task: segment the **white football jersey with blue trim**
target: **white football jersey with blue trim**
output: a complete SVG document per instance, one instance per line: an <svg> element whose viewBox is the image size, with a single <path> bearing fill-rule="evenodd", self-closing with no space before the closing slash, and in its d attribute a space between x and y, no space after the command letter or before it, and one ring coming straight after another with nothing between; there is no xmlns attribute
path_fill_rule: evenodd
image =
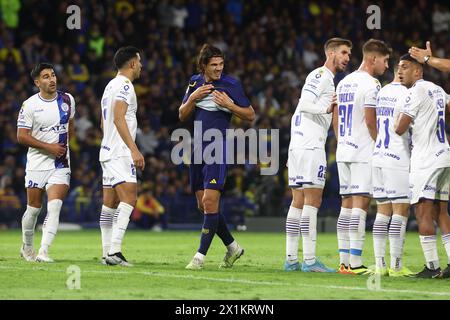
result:
<svg viewBox="0 0 450 320"><path fill-rule="evenodd" d="M131 156L131 152L122 139L114 123L114 113L113 106L115 101L123 101L127 103L128 107L125 118L130 134L134 141L136 140L137 124L137 119L136 115L137 111L137 100L133 84L128 78L122 75L118 75L109 82L104 91L101 102L103 125L103 137L100 152L100 161L106 161L115 158L125 156Z"/></svg>
<svg viewBox="0 0 450 320"><path fill-rule="evenodd" d="M378 93L376 111L378 133L373 153L372 165L375 167L390 168L396 168L404 170L409 170L410 160L410 135L408 130L401 136L395 133L395 123L402 109L408 90L406 87L397 82L393 82L383 87Z"/></svg>
<svg viewBox="0 0 450 320"><path fill-rule="evenodd" d="M402 110L402 112L412 118L411 131L412 148L411 155L411 171L422 170L424 169L450 167L450 149L445 130L445 120L446 106L449 101L449 97L441 87L431 82L420 79L408 90Z"/></svg>
<svg viewBox="0 0 450 320"><path fill-rule="evenodd" d="M25 128L31 130L31 136L40 141L47 143L61 143L67 146L67 152L62 157L58 158L41 149L29 147L27 155L27 159L26 170L49 170L57 168L70 168L70 156L68 139L69 125L69 120L73 118L75 113L75 102L73 96L67 93L58 91L56 97L50 101L42 98L39 93L32 96L23 103L18 116L17 125L18 128Z"/></svg>
<svg viewBox="0 0 450 320"><path fill-rule="evenodd" d="M322 113L318 110L317 113L301 112L302 103L310 103L316 106L323 105L329 106L335 93L335 89L333 80L335 75L327 68L323 66L312 71L306 78L296 110L291 119L291 137L289 150L298 149L324 149L326 140L328 135L328 131L332 120L332 114Z"/></svg>
<svg viewBox="0 0 450 320"><path fill-rule="evenodd" d="M360 162L367 163L371 162L372 155L374 146L374 142L370 134L365 121L365 108L375 108L376 104L376 98L381 86L380 82L365 71L357 70L348 75L338 83L336 91L338 103L338 143L336 157L336 162Z"/></svg>

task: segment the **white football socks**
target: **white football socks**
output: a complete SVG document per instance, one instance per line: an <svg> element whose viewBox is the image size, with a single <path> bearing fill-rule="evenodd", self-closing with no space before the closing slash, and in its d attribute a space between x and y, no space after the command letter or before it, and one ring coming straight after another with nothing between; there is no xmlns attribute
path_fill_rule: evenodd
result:
<svg viewBox="0 0 450 320"><path fill-rule="evenodd" d="M367 213L363 209L357 208L353 208L352 211L350 222L349 232L350 236L350 267L355 268L362 266L362 253L365 239L365 235L366 217Z"/></svg>
<svg viewBox="0 0 450 320"><path fill-rule="evenodd" d="M101 235L102 241L103 257L106 257L109 251L111 244L111 240L113 225L113 220L114 214L117 210L114 208L110 208L104 205L103 205L101 210L100 219L100 223Z"/></svg>
<svg viewBox="0 0 450 320"><path fill-rule="evenodd" d="M433 270L435 270L439 268L439 260L437 251L436 240L436 235L425 236L421 235L419 237L428 269Z"/></svg>
<svg viewBox="0 0 450 320"><path fill-rule="evenodd" d="M300 209L290 206L287 216L286 223L286 260L290 263L294 263L298 261L298 252L300 233L300 221L302 213L302 209Z"/></svg>
<svg viewBox="0 0 450 320"><path fill-rule="evenodd" d="M303 252L304 262L308 265L313 265L316 261L316 249L317 227L317 216L318 208L313 207L308 205L304 205L301 217L300 227L303 241Z"/></svg>
<svg viewBox="0 0 450 320"><path fill-rule="evenodd" d="M348 208L341 207L341 209L337 223L337 231L338 245L340 260L340 264L344 264L345 266L349 266L350 248L350 243L349 228L352 209Z"/></svg>
<svg viewBox="0 0 450 320"><path fill-rule="evenodd" d="M445 248L448 259L448 263L450 266L450 233L446 233L448 234L443 235L445 234L442 235L442 242Z"/></svg>
<svg viewBox="0 0 450 320"><path fill-rule="evenodd" d="M111 255L115 253L121 252L121 248L123 239L130 219L130 216L134 208L134 207L124 202L120 202L116 211L117 217L117 222L113 224L112 234L111 241L111 245L109 253Z"/></svg>
<svg viewBox="0 0 450 320"><path fill-rule="evenodd" d="M373 238L374 254L377 268L382 268L386 267L385 259L386 245L387 238L388 234L388 225L391 217L380 213L377 213L373 228L372 235L373 233Z"/></svg>
<svg viewBox="0 0 450 320"><path fill-rule="evenodd" d="M389 229L390 256L390 268L394 270L398 271L402 269L402 260L405 237L407 222L408 218L403 216L399 214L394 213L392 217L391 223Z"/></svg>
<svg viewBox="0 0 450 320"><path fill-rule="evenodd" d="M43 234L41 242L41 247L38 253L43 253L43 252L47 253L49 248L51 245L56 235L59 223L59 217L63 201L59 199L55 199L48 202L47 207L47 214L43 228Z"/></svg>
<svg viewBox="0 0 450 320"><path fill-rule="evenodd" d="M238 249L238 242L237 244L236 240L235 240L227 246L227 250L228 252L232 252Z"/></svg>
<svg viewBox="0 0 450 320"><path fill-rule="evenodd" d="M34 237L34 232L37 219L41 210L41 208L37 208L33 207L27 205L27 208L22 218L22 234L23 244L27 247L33 247Z"/></svg>

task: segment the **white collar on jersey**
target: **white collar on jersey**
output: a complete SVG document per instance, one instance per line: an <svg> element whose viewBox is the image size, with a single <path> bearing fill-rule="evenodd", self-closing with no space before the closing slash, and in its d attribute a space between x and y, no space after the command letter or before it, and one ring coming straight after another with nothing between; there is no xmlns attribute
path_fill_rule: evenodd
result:
<svg viewBox="0 0 450 320"><path fill-rule="evenodd" d="M52 99L48 100L49 99L43 99L45 98L41 97L39 93L37 93L38 97L45 102L51 102L57 99L58 94L56 92L56 96Z"/></svg>
<svg viewBox="0 0 450 320"><path fill-rule="evenodd" d="M335 73L334 75L333 73L329 68L324 65L323 64L323 68L329 72L333 79L335 77Z"/></svg>
<svg viewBox="0 0 450 320"><path fill-rule="evenodd" d="M125 79L126 80L130 81L131 83L131 80L129 78L122 74L117 74L116 78L117 77L121 77Z"/></svg>

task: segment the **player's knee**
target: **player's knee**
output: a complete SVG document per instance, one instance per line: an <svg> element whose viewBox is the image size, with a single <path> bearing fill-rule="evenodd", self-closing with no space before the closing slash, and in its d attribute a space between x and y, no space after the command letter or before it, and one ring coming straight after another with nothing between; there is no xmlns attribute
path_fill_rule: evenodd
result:
<svg viewBox="0 0 450 320"><path fill-rule="evenodd" d="M40 199L30 199L27 204L28 206L36 208L41 208L42 206L42 200Z"/></svg>
<svg viewBox="0 0 450 320"><path fill-rule="evenodd" d="M423 221L420 223L418 223L419 227L419 233L422 235L430 235L435 234L435 228L433 223L426 223Z"/></svg>
<svg viewBox="0 0 450 320"><path fill-rule="evenodd" d="M107 199L109 200L104 200L103 204L107 207L112 208L117 208L120 202L118 199Z"/></svg>
<svg viewBox="0 0 450 320"><path fill-rule="evenodd" d="M417 210L416 213L416 219L419 226L423 226L423 228L426 228L426 226L433 225L433 218L431 214L423 211L421 210Z"/></svg>
<svg viewBox="0 0 450 320"><path fill-rule="evenodd" d="M133 207L135 207L136 203L136 196L130 195L129 195L123 199L122 198L120 202L123 202Z"/></svg>
<svg viewBox="0 0 450 320"><path fill-rule="evenodd" d="M304 204L303 201L297 201L299 200L295 201L293 200L291 204L292 207L300 209L302 208Z"/></svg>
<svg viewBox="0 0 450 320"><path fill-rule="evenodd" d="M203 211L206 212L211 213L219 211L218 210L218 201L210 197L205 197L202 199Z"/></svg>
<svg viewBox="0 0 450 320"><path fill-rule="evenodd" d="M303 204L308 205L316 208L320 208L321 204L321 199L308 199L308 201L305 200L305 203Z"/></svg>
<svg viewBox="0 0 450 320"><path fill-rule="evenodd" d="M115 198L111 203L111 207L109 208L117 208L120 202L119 199Z"/></svg>

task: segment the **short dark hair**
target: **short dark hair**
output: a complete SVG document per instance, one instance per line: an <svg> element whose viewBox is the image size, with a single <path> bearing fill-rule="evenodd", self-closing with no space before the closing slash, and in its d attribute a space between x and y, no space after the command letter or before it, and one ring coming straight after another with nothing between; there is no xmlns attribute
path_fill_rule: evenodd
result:
<svg viewBox="0 0 450 320"><path fill-rule="evenodd" d="M114 56L114 64L117 69L120 69L125 66L126 63L132 59L135 58L138 53L140 53L140 50L132 46L125 46L127 47L122 47L118 49Z"/></svg>
<svg viewBox="0 0 450 320"><path fill-rule="evenodd" d="M37 79L40 75L41 71L45 69L50 69L54 70L54 68L52 64L44 62L43 62L35 65L30 74L30 75L33 80Z"/></svg>
<svg viewBox="0 0 450 320"><path fill-rule="evenodd" d="M197 59L197 68L199 72L203 72L204 70L204 65L207 65L211 58L216 57L220 57L224 59L224 55L220 49L211 45L207 44L204 44L201 49Z"/></svg>
<svg viewBox="0 0 450 320"><path fill-rule="evenodd" d="M342 45L346 45L347 46L351 49L352 47L352 43L351 41L347 39L340 38L334 37L336 38L332 38L326 41L324 45L324 49L325 53L328 49L335 49L340 46Z"/></svg>
<svg viewBox="0 0 450 320"><path fill-rule="evenodd" d="M399 60L399 61L406 60L404 61L409 61L420 66L422 66L421 64L408 53L403 55L402 55Z"/></svg>
<svg viewBox="0 0 450 320"><path fill-rule="evenodd" d="M363 50L363 55L365 55L369 53L376 53L384 56L392 54L392 50L384 41L375 39L371 39L364 43L362 50Z"/></svg>

